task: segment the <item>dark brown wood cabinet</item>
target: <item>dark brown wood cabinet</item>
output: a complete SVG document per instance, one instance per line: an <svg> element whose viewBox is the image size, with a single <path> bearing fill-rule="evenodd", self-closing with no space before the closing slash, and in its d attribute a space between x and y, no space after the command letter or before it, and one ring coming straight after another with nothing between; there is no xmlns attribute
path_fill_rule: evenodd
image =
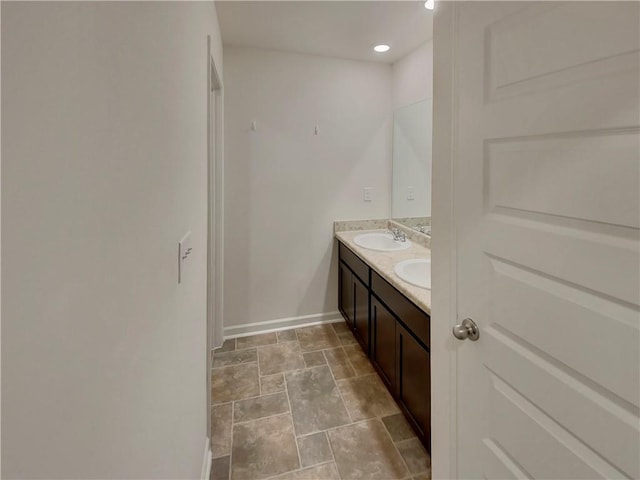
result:
<svg viewBox="0 0 640 480"><path fill-rule="evenodd" d="M368 286L361 282L356 275L353 275L354 310L354 328L353 332L359 342L363 348L365 352L369 352L369 332L370 328L369 323L369 296L370 294Z"/></svg>
<svg viewBox="0 0 640 480"><path fill-rule="evenodd" d="M354 329L354 305L352 273L342 262L339 262L339 299L338 303L340 311L351 329Z"/></svg>
<svg viewBox="0 0 640 480"><path fill-rule="evenodd" d="M339 244L339 309L353 333L365 352L369 352L369 300L370 292L369 285L370 271L369 267L344 245Z"/></svg>
<svg viewBox="0 0 640 480"><path fill-rule="evenodd" d="M420 344L411 333L398 322L396 326L396 357L397 361L396 368L397 375L396 390L396 399L421 440L430 452L430 355L428 350Z"/></svg>
<svg viewBox="0 0 640 480"><path fill-rule="evenodd" d="M430 452L430 316L423 311L374 271L347 247L339 241L339 309L357 340L370 359L379 375L400 406L407 419L426 448Z"/></svg>
<svg viewBox="0 0 640 480"><path fill-rule="evenodd" d="M370 358L380 376L392 393L395 393L396 379L396 320L393 315L376 297L371 296L371 311L372 341Z"/></svg>

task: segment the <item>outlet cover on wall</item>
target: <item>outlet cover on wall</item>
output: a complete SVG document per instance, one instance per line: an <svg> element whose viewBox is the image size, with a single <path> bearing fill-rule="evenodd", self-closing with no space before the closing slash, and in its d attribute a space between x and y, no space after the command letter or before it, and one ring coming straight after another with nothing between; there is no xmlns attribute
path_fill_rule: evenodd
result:
<svg viewBox="0 0 640 480"><path fill-rule="evenodd" d="M407 200L415 200L415 187L411 186L409 186L407 190Z"/></svg>
<svg viewBox="0 0 640 480"><path fill-rule="evenodd" d="M183 282L187 271L187 267L191 256L193 251L191 244L191 233L189 230L184 236L178 245L178 282L179 284Z"/></svg>
<svg viewBox="0 0 640 480"><path fill-rule="evenodd" d="M364 187L363 192L363 200L366 202L371 202L372 200L372 187Z"/></svg>

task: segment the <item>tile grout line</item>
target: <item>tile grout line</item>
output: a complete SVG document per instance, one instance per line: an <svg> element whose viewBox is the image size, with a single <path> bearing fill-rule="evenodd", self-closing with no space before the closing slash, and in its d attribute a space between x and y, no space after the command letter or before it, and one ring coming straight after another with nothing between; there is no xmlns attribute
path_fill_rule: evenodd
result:
<svg viewBox="0 0 640 480"><path fill-rule="evenodd" d="M347 354L345 348L344 350L344 345L339 346L344 354L347 364L347 366L349 366L353 372L353 376L351 377L346 377L349 378L354 378L358 377L356 370L353 366Z"/></svg>
<svg viewBox="0 0 640 480"><path fill-rule="evenodd" d="M248 348L255 348L263 346L273 345L279 343L278 341L277 332L269 332L265 333L260 333L252 335L249 335L245 337L239 337L235 339L236 350L244 350ZM275 342L259 343L261 341L258 341L258 344L250 345L243 348L238 348L238 340L254 337L268 336L272 334L275 336Z"/></svg>
<svg viewBox="0 0 640 480"><path fill-rule="evenodd" d="M282 344L283 343L290 343L288 342L282 342L282 343L275 341L277 342L257 345L252 345L241 348L237 348L232 351L242 351L247 350L253 348L258 348L265 347ZM224 352L222 353L226 353L228 352Z"/></svg>
<svg viewBox="0 0 640 480"><path fill-rule="evenodd" d="M277 392L268 393L264 394L260 393L258 395L254 395L250 397L238 398L240 399L225 401L226 402L212 404L212 408L213 407L246 400L250 400L265 396L271 395L284 392L286 390L275 391ZM325 364L316 366L308 367L301 369L290 370L273 374L265 375L258 378L260 383L262 377L263 378L279 375L283 375L287 373L299 372L303 371L307 369L312 369L327 366L329 366ZM260 389L261 385L259 382Z"/></svg>
<svg viewBox="0 0 640 480"><path fill-rule="evenodd" d="M283 376L285 388L285 394L289 406L289 410L291 418L292 426L294 437L294 443L295 441L297 455L300 468L302 468L302 460L298 443L296 432L295 424L293 418L293 412L290 398L288 389L288 385L285 372ZM296 333L296 339L297 337L297 331ZM298 343L299 345L299 340Z"/></svg>
<svg viewBox="0 0 640 480"><path fill-rule="evenodd" d="M385 431L386 431L394 446L394 448L397 452L405 465L409 474L409 478L413 478L414 476L426 473L428 469L420 472L412 473L407 462L402 454L399 450L397 444L403 442L407 442L416 439L415 432L411 429L414 436L404 439L397 441L393 439L391 432L386 424L383 420L383 416L378 416L379 419L383 425ZM401 415L404 419L404 414L402 412L392 415ZM430 456L427 452L427 454L430 459Z"/></svg>
<svg viewBox="0 0 640 480"><path fill-rule="evenodd" d="M333 427L323 431L327 436L334 460L340 476L342 478L338 467L338 463L335 459L335 455L329 432L345 427L358 425L363 423L377 420L383 424L383 429L387 434L393 445L396 452L400 458L408 473L408 477L402 477L403 479L409 480L416 475L419 475L428 471L412 473L406 461L398 449L396 444L386 426L382 420L382 417L378 416L364 419L350 424ZM408 440L410 440L417 437L413 437Z"/></svg>
<svg viewBox="0 0 640 480"><path fill-rule="evenodd" d="M354 423L353 419L345 401L337 381L334 376L333 372L328 364L328 360L325 355L323 350L323 355L325 356L325 360L327 360L327 366L334 381L334 383L339 394L344 407L350 420L350 424Z"/></svg>
<svg viewBox="0 0 640 480"><path fill-rule="evenodd" d="M386 426L382 420L380 420L383 425L384 430L386 431L392 444L393 444L395 450L399 456L406 468L410 478L413 478L414 474L411 471L407 462L404 457L399 450L390 433L386 427Z"/></svg>
<svg viewBox="0 0 640 480"><path fill-rule="evenodd" d="M327 438L333 459L333 460L335 464L339 479L342 479L342 475L339 468L338 463L336 459L333 445L330 437L328 433L330 431L326 429L325 434Z"/></svg>
<svg viewBox="0 0 640 480"><path fill-rule="evenodd" d="M354 370L355 376L355 377L359 377L364 376L367 374L361 375L359 375L350 358L346 351L345 349L344 351L344 344L342 347L345 354L347 358L348 363L350 364L352 369ZM358 348L362 348L359 345L358 343ZM370 361L367 357L367 361L370 362Z"/></svg>
<svg viewBox="0 0 640 480"><path fill-rule="evenodd" d="M211 370L220 370L241 365L248 365L254 363L258 363L257 360L251 360L253 361L241 362L237 363L218 367L214 367L212 366Z"/></svg>
<svg viewBox="0 0 640 480"><path fill-rule="evenodd" d="M239 402L247 400L254 400L263 396L273 395L271 394L267 394L265 395L259 394L249 397L241 398L218 404L213 405L213 406L226 405L224 404ZM278 392L274 392L273 394L281 393L284 391L283 390Z"/></svg>
<svg viewBox="0 0 640 480"><path fill-rule="evenodd" d="M392 437L391 439L393 444L405 464L406 465L411 477L425 473L429 472L430 466L430 462L431 458L429 453L427 453L419 439L415 436L395 442ZM412 473L407 462L405 461L404 457L399 450L397 444L399 443L413 441L411 440L416 440L419 442L419 446L425 450L425 453L429 459L429 465L426 470L418 472ZM391 433L387 431L391 438ZM386 424L385 427L386 430Z"/></svg>
<svg viewBox="0 0 640 480"><path fill-rule="evenodd" d="M261 383L260 378L262 377L261 372L259 358L260 360L260 353L258 349L256 349L256 356L258 373L259 389L261 393Z"/></svg>
<svg viewBox="0 0 640 480"><path fill-rule="evenodd" d="M234 419L235 413L235 401L232 402L231 419L231 434L230 443L229 466L228 476L227 480L231 479L232 468L233 462L233 444L235 425Z"/></svg>
<svg viewBox="0 0 640 480"><path fill-rule="evenodd" d="M307 467L302 467L295 470L293 470L265 478L264 480L276 480L281 477L285 475L288 475L294 473L298 473L311 468L326 465L334 462L332 461L325 461L327 462L323 462Z"/></svg>
<svg viewBox="0 0 640 480"><path fill-rule="evenodd" d="M295 372L299 372L309 368L316 368L321 366L325 366L326 364L319 365L310 367L306 367L306 363L305 362L305 367L282 371L271 374L261 375L263 377L267 377L275 375Z"/></svg>
<svg viewBox="0 0 640 480"><path fill-rule="evenodd" d="M341 393L334 377L323 349L315 350L311 352L302 352L303 358L304 361L304 353L320 352L327 363L311 367L307 367L305 362L305 370L309 370L313 368L328 367L344 406L350 420L352 420ZM337 471L340 478L342 477L339 471L332 445L328 435L327 430L322 430L310 434L308 433L303 436L313 435L324 431L324 433L330 448L331 454ZM296 435L295 439L301 466L302 468L302 461L299 450L298 440L299 436ZM288 390L288 386L285 375L283 373L285 382L285 388L287 393L287 397L290 403L290 399ZM299 341L298 331L295 329L296 336L301 352L302 348ZM293 419L293 413L291 409L292 421ZM294 434L295 432L295 424L294 426ZM324 463L330 463L329 461Z"/></svg>
<svg viewBox="0 0 640 480"><path fill-rule="evenodd" d="M334 380L335 385L350 420L350 425L354 425L354 422L350 412L347 406L339 386L332 371L330 366L326 355L324 351L322 351L323 356L324 356L332 376ZM342 474L339 467L338 463L336 459L334 448L329 433L331 429L325 429L324 432L327 439L339 479L342 479ZM345 425L340 426L332 428L334 429L344 427ZM334 333L337 335L334 328Z"/></svg>
<svg viewBox="0 0 640 480"><path fill-rule="evenodd" d="M326 429L321 432L323 432L328 444L336 471L340 480L342 479L342 475L339 469L334 450L329 433L329 429ZM334 382L339 393L350 420L353 422L350 414L343 397L338 386L337 382L334 376ZM330 371L331 373L331 368L326 357L323 350L320 351L327 362ZM337 333L332 325L331 329L332 328L337 337ZM340 341L339 336L338 339Z"/></svg>
<svg viewBox="0 0 640 480"><path fill-rule="evenodd" d="M322 430L316 430L309 433L305 433L305 434L300 436L307 436L316 434L324 432L328 434L330 432L341 428L355 426L368 421L374 420L380 417L370 417L350 423L339 425Z"/></svg>
<svg viewBox="0 0 640 480"><path fill-rule="evenodd" d="M330 364L329 358L327 354L328 351L336 350L341 347L330 347L322 349L322 352L327 362L327 366L328 364L330 368L331 366L331 362ZM333 373L333 370L332 371Z"/></svg>
<svg viewBox="0 0 640 480"><path fill-rule="evenodd" d="M289 406L289 410L287 411L281 412L267 416L259 417L247 420L234 422L234 425L244 425L248 423L255 422L255 421L268 419L284 415L291 414L290 408L290 404ZM283 392L277 392L280 393L285 393Z"/></svg>

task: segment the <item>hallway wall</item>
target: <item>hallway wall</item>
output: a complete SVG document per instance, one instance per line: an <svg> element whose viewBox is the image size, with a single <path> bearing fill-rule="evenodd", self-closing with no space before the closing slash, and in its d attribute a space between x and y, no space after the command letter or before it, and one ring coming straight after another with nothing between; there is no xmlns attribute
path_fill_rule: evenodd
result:
<svg viewBox="0 0 640 480"><path fill-rule="evenodd" d="M206 276L207 34L212 34L217 65L222 68L222 46L213 2L67 2L2 2L2 478L197 478L201 475L207 424L206 397ZM177 243L186 231L192 230L192 270L183 284L177 285Z"/></svg>

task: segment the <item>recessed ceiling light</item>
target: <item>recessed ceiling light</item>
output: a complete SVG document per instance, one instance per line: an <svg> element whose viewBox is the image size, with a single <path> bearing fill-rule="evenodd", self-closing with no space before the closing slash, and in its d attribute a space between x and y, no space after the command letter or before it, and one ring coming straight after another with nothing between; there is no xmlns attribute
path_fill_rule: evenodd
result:
<svg viewBox="0 0 640 480"><path fill-rule="evenodd" d="M424 3L425 8L429 10L433 10L435 5L435 0L426 0L425 5Z"/></svg>
<svg viewBox="0 0 640 480"><path fill-rule="evenodd" d="M390 46L385 44L380 44L373 47L374 51L379 52L377 53L382 53L386 52L390 50Z"/></svg>

